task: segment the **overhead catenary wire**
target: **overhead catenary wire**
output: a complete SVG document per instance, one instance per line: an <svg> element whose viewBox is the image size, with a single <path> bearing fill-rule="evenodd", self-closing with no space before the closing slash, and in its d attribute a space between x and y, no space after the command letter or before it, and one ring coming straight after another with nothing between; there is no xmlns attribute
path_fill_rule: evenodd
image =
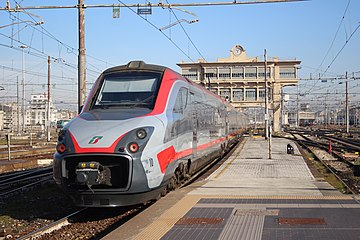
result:
<svg viewBox="0 0 360 240"><path fill-rule="evenodd" d="M172 8L169 7L170 10L176 19L179 23L183 31L195 49L202 58L203 59L205 60L205 58L201 52L199 50L197 46L196 46L191 38L185 29L182 23L179 19L175 13ZM170 7L171 5L168 1L168 0L165 1L169 4Z"/></svg>
<svg viewBox="0 0 360 240"><path fill-rule="evenodd" d="M39 26L42 30L41 32L39 29L32 25L28 25L31 27L35 30L55 41L66 48L67 49L67 53L74 54L72 55L77 56L77 49L67 44L60 40L46 29L41 25L40 24L36 26ZM110 65L114 65L114 64L107 62L109 61L102 60L96 57L86 54L86 56L93 59L106 64ZM25 11L23 12L28 15L34 21L36 21L32 15ZM11 15L16 19L21 20L23 20L18 17L13 15L11 11L9 11L9 14ZM94 71L90 69L87 70L92 71L98 74L101 70L97 69L97 71ZM16 2L19 9L23 9L19 4L15 1ZM42 51L38 50L38 52L42 52L43 54L43 49ZM47 59L48 54L45 54ZM93 65L89 64L93 67L95 66Z"/></svg>
<svg viewBox="0 0 360 240"><path fill-rule="evenodd" d="M360 27L360 22L358 25L348 38L347 38L345 42L335 56L327 67L325 71L321 74L319 78L322 78L327 72L331 67L332 65L336 60L341 53L349 42L353 36L357 31ZM309 92L315 87L316 83L315 82L314 86L313 86L306 92Z"/></svg>
<svg viewBox="0 0 360 240"><path fill-rule="evenodd" d="M350 38L347 38L345 42L341 48L333 59L330 63L325 71L322 75L323 76L335 61L340 54L351 39L352 37L360 27L360 22L354 31L353 31L349 37Z"/></svg>
<svg viewBox="0 0 360 240"><path fill-rule="evenodd" d="M348 10L351 0L349 0L345 10L338 27L336 32L330 45L327 51L320 64L316 70L317 71L321 68L325 60L330 52L330 50L331 50L336 39L343 22L345 18L345 16Z"/></svg>
<svg viewBox="0 0 360 240"><path fill-rule="evenodd" d="M120 2L122 4L135 14L141 18L149 24L154 28L157 30L171 42L175 47L187 57L190 61L194 62L194 61L184 50L180 48L180 46L176 43L159 28L154 24L151 22L146 18L137 13L132 7L128 6L120 0L117 1Z"/></svg>

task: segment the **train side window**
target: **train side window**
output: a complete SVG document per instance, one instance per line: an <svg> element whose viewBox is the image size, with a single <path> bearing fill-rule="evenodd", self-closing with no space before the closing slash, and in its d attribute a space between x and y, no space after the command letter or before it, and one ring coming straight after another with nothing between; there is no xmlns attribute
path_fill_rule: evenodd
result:
<svg viewBox="0 0 360 240"><path fill-rule="evenodd" d="M176 98L175 103L173 110L174 113L178 113L183 114L184 111L187 106L188 98L188 90L185 88L180 88L180 89Z"/></svg>

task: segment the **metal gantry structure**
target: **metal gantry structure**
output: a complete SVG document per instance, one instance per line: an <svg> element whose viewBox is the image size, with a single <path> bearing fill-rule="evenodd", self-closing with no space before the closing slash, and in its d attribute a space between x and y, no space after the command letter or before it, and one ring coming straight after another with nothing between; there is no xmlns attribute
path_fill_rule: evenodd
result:
<svg viewBox="0 0 360 240"><path fill-rule="evenodd" d="M144 4L126 4L118 0L121 4L97 4L85 5L84 0L78 0L78 5L58 6L22 6L18 5L13 8L10 6L10 2L11 1L7 0L6 6L0 9L0 10L12 12L21 12L27 10L54 9L71 9L73 8L78 9L79 45L78 48L78 108L80 112L80 108L84 103L86 95L86 67L85 32L85 16L84 9L89 8L124 8L122 7L131 8L156 8L171 9L177 7L192 7L215 6L237 5L248 4L273 3L287 2L291 2L308 1L306 0L257 0L239 1L235 0L231 2L214 2L192 3L178 3L166 4L159 0L159 2L155 4L149 2Z"/></svg>

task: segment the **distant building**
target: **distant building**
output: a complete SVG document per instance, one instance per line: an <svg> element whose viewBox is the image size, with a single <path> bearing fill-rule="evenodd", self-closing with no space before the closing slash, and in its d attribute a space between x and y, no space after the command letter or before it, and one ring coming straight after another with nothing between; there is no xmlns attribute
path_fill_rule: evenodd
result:
<svg viewBox="0 0 360 240"><path fill-rule="evenodd" d="M2 116L2 126L3 126L1 130L8 132L14 132L18 130L20 131L21 125L22 121L21 117L18 118L20 109L16 103L5 103L1 104L1 111L3 112Z"/></svg>
<svg viewBox="0 0 360 240"><path fill-rule="evenodd" d="M26 117L26 125L30 126L39 126L43 127L47 126L46 124L47 118L48 98L46 93L42 93L44 94L32 94L28 110L27 108ZM50 123L52 122L56 122L57 118L57 111L53 105L50 97Z"/></svg>
<svg viewBox="0 0 360 240"><path fill-rule="evenodd" d="M346 123L346 113L345 109L341 108L343 109L338 109L335 111L331 112L331 122L329 123L336 125L345 125ZM349 107L349 125L352 125L359 126L360 122L360 107L358 106L354 106L356 107Z"/></svg>
<svg viewBox="0 0 360 240"><path fill-rule="evenodd" d="M227 58L220 58L215 62L207 62L201 58L196 62L182 62L177 64L181 69L182 75L201 85L206 87L223 98L227 100L235 107L239 109L254 108L264 107L265 95L265 62L257 57L248 57L244 48L239 45L235 45L230 51L230 56ZM280 114L281 88L284 86L294 85L298 83L297 73L298 65L302 62L297 60L281 60L278 58L267 59L267 67L266 72L269 97L269 112L272 112L274 121L273 124L274 131L280 131Z"/></svg>
<svg viewBox="0 0 360 240"><path fill-rule="evenodd" d="M360 107L358 106L356 107L350 108L349 113L349 121L351 125L354 125L359 126L360 122Z"/></svg>
<svg viewBox="0 0 360 240"><path fill-rule="evenodd" d="M77 112L66 109L60 109L59 111L58 109L57 116L57 120L70 120L75 117L78 113Z"/></svg>
<svg viewBox="0 0 360 240"><path fill-rule="evenodd" d="M46 92L41 94L32 94L31 99L25 112L25 128L23 131L22 118L22 110L20 105L19 108L17 103L8 103L0 104L0 131L11 132L19 132L19 133L32 131L31 132L45 131L47 124L47 113L48 101ZM58 110L53 104L50 97L50 126L55 128L57 120L69 120L73 118L77 115L77 112L69 110Z"/></svg>

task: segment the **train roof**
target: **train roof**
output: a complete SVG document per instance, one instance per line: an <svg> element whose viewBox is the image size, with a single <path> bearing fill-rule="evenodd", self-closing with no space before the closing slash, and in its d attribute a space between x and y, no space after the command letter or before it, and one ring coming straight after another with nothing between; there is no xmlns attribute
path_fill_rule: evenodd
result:
<svg viewBox="0 0 360 240"><path fill-rule="evenodd" d="M107 74L109 73L121 71L136 70L149 70L163 72L167 69L169 68L167 67L158 65L148 64L143 61L132 61L128 63L129 64L113 67L108 69L103 72L103 74Z"/></svg>

